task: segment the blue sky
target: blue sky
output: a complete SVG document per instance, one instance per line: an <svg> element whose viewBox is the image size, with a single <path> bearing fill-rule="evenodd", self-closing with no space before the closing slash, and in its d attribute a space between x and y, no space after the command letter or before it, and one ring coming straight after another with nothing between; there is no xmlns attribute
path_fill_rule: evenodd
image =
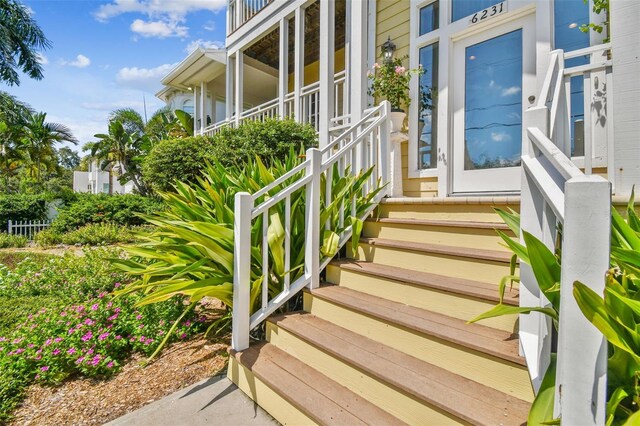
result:
<svg viewBox="0 0 640 426"><path fill-rule="evenodd" d="M106 131L108 113L116 108L131 107L143 113L143 94L146 99L148 115L164 104L153 95L162 87L158 81L196 45L223 46L226 31L225 14L226 0L118 0L106 1L84 0L22 0L33 12L33 16L54 46L43 53L44 79L36 82L21 74L21 86L9 86L0 82L0 90L9 92L39 111L47 112L47 121L59 122L69 126L82 144L92 140L94 134Z"/></svg>

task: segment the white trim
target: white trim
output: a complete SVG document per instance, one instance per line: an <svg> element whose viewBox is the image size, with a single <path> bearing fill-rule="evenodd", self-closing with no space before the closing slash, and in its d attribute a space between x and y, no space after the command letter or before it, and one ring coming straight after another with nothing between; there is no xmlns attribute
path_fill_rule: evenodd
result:
<svg viewBox="0 0 640 426"><path fill-rule="evenodd" d="M330 120L334 117L334 91L335 35L335 3L332 1L322 1L320 4L320 46L319 69L319 89L320 93L319 114L319 147L322 148L329 144L329 130L331 126Z"/></svg>
<svg viewBox="0 0 640 426"><path fill-rule="evenodd" d="M300 100L302 87L304 86L304 40L305 28L304 24L305 10L304 6L295 10L295 30L294 49L295 53L294 72L294 113L296 121L301 121L302 115L302 103Z"/></svg>

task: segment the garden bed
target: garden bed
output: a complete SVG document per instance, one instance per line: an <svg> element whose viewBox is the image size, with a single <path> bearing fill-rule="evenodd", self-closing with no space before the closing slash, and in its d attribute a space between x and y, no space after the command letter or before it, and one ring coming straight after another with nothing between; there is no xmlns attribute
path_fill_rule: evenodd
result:
<svg viewBox="0 0 640 426"><path fill-rule="evenodd" d="M199 336L190 341L175 343L163 351L159 357L146 367L142 367L141 363L146 358L139 354L134 356L126 363L118 374L107 380L84 378L66 381L61 386L49 386L35 385L30 388L23 403L14 413L15 417L10 424L25 424L52 425L67 424L98 425L117 418L174 392L209 377L223 373L226 366L228 338L209 339Z"/></svg>

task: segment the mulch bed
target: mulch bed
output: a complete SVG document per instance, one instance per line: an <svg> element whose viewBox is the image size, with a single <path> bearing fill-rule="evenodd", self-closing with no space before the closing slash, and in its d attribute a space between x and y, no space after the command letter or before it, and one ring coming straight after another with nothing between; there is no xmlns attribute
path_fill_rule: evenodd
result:
<svg viewBox="0 0 640 426"><path fill-rule="evenodd" d="M174 392L215 375L223 373L228 359L227 350L230 338L205 338L201 336L188 342L178 342L165 349L152 363L145 367L140 366L145 357L138 355L133 357L117 375L107 380L85 379L70 380L57 387L33 386L29 389L27 398L15 412L14 425L59 425L63 424L84 425L99 425L128 413Z"/></svg>

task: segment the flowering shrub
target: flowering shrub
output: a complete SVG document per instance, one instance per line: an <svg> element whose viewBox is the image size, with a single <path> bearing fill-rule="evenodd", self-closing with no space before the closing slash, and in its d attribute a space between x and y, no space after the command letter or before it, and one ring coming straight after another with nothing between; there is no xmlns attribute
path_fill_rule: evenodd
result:
<svg viewBox="0 0 640 426"><path fill-rule="evenodd" d="M22 318L16 318L11 328L0 328L0 424L8 419L11 411L20 400L27 386L33 382L58 383L70 376L107 377L117 372L126 358L135 352L148 355L156 349L161 340L168 336L169 341L188 338L203 329L204 317L193 311L188 312L172 332L171 327L184 311L184 300L178 296L157 304L134 307L143 296L136 294L113 298L110 293L129 282L123 274L112 272L104 258L118 256L118 251L102 249L85 250L84 256L73 255L26 258L10 267L0 266L0 299L9 306L26 301L34 305L17 309Z"/></svg>
<svg viewBox="0 0 640 426"><path fill-rule="evenodd" d="M387 99L391 104L392 108L397 109L404 107L409 108L411 100L409 94L409 84L413 75L419 75L423 73L422 68L412 69L407 69L402 65L405 58L396 58L382 63L384 64L375 63L372 70L368 71L368 77L372 83L370 87L369 94L377 99Z"/></svg>

